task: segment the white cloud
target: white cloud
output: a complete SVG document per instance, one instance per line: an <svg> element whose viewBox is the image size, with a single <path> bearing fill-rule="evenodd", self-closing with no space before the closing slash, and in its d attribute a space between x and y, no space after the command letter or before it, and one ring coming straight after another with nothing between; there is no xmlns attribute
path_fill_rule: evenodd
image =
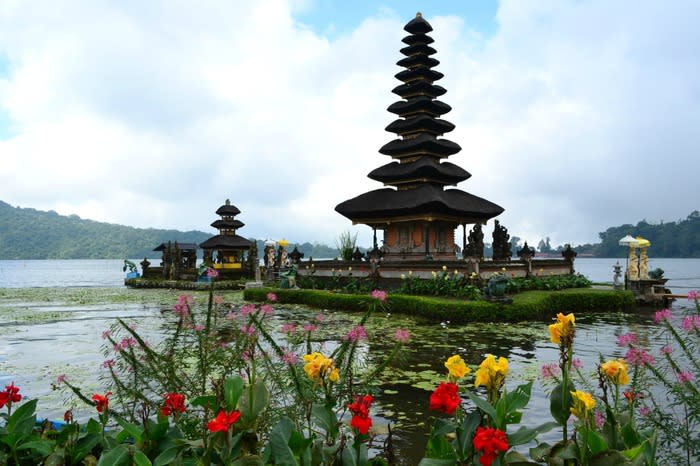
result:
<svg viewBox="0 0 700 466"><path fill-rule="evenodd" d="M0 199L15 204L134 226L208 230L216 209L227 197L242 210L243 235L333 243L337 234L352 225L333 210L337 203L381 186L365 177L368 172L390 160L376 151L394 136L382 130L394 117L384 109L398 98L392 94L405 21L390 11L372 12L351 33L328 39L295 21L294 13L315 7L308 0L239 2L174 2L122 3L77 0L72 2L1 2L0 7L0 52L11 63L6 77L0 76L0 111L9 116L14 134L0 143ZM464 148L450 159L474 175L458 187L506 207L501 223L531 244L548 235L553 243L595 241L597 232L608 226L640 220L675 220L698 208L698 132L700 116L700 59L694 49L700 35L692 20L699 10L697 3L610 2L599 0L560 2L508 0L500 4L494 37L478 37L457 17L429 17L447 92L443 99L455 109L444 117L458 126L448 137ZM370 229L357 227L363 244L370 243Z"/></svg>

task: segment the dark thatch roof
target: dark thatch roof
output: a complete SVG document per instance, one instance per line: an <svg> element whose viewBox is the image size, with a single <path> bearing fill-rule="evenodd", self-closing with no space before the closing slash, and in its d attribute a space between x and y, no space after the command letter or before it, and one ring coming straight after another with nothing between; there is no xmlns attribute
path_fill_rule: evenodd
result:
<svg viewBox="0 0 700 466"><path fill-rule="evenodd" d="M234 219L229 221L220 219L215 221L210 225L214 228L221 229L223 228L236 229L243 227L245 224L238 220Z"/></svg>
<svg viewBox="0 0 700 466"><path fill-rule="evenodd" d="M238 235L216 235L199 244L202 249L249 249L252 244L249 240Z"/></svg>
<svg viewBox="0 0 700 466"><path fill-rule="evenodd" d="M411 163L405 163L393 162L378 168L369 173L368 177L377 181L389 184L399 184L400 181L405 180L428 179L448 185L456 184L467 179L471 176L468 172L456 165L449 162L439 162L432 158L422 157Z"/></svg>
<svg viewBox="0 0 700 466"><path fill-rule="evenodd" d="M179 249L184 251L195 250L197 249L197 244L193 243L176 243L179 248ZM160 245L153 249L153 251L163 251L167 248L168 244L166 243L161 243ZM175 242L172 242L173 247L175 246Z"/></svg>

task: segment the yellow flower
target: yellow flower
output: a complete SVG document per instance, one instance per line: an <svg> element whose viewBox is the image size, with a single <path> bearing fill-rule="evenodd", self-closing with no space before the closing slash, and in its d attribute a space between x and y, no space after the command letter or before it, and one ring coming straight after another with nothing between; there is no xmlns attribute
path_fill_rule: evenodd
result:
<svg viewBox="0 0 700 466"><path fill-rule="evenodd" d="M467 367L465 363L459 355L453 355L444 363L445 367L449 370L449 375L454 378L458 379L463 377L471 371L471 369Z"/></svg>
<svg viewBox="0 0 700 466"><path fill-rule="evenodd" d="M613 383L617 385L624 385L629 383L629 379L627 371L627 365L624 359L618 359L605 362L600 367L601 372Z"/></svg>
<svg viewBox="0 0 700 466"><path fill-rule="evenodd" d="M573 405L570 409L571 413L580 419L585 419L595 406L596 403L595 400L590 393L585 392L577 390L578 391L571 391Z"/></svg>
<svg viewBox="0 0 700 466"><path fill-rule="evenodd" d="M508 370L508 362L506 358L500 357L497 362L493 355L489 353L476 371L475 386L484 386L488 388L500 388L504 381Z"/></svg>
<svg viewBox="0 0 700 466"><path fill-rule="evenodd" d="M310 379L319 382L323 378L327 376L331 382L336 382L339 380L339 373L337 368L333 364L333 360L324 356L324 355L318 352L312 353L304 356L304 371Z"/></svg>
<svg viewBox="0 0 700 466"><path fill-rule="evenodd" d="M447 266L445 265L443 265L442 268L443 271L446 271L447 270Z"/></svg>
<svg viewBox="0 0 700 466"><path fill-rule="evenodd" d="M549 325L549 330L552 343L560 344L562 338L567 338L573 335L575 324L575 317L573 313L566 315L559 313L557 315L557 321L553 324Z"/></svg>

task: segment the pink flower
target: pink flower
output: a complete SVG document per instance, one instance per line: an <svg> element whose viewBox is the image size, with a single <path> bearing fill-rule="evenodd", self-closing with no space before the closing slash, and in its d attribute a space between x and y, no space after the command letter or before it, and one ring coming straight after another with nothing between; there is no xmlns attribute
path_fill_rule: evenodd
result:
<svg viewBox="0 0 700 466"><path fill-rule="evenodd" d="M687 383L691 382L695 380L695 377L693 373L687 371L685 372L679 372L677 376L679 383L684 384L682 383Z"/></svg>
<svg viewBox="0 0 700 466"><path fill-rule="evenodd" d="M576 369L582 369L584 365L581 359L576 358L572 360L572 366Z"/></svg>
<svg viewBox="0 0 700 466"><path fill-rule="evenodd" d="M213 298L213 300L214 304L219 305L223 304L224 303L224 299L223 296L217 295L216 294Z"/></svg>
<svg viewBox="0 0 700 466"><path fill-rule="evenodd" d="M637 339L637 338L636 334L632 333L627 333L619 336L617 340L617 345L620 346L627 346L631 344L636 343Z"/></svg>
<svg viewBox="0 0 700 466"><path fill-rule="evenodd" d="M687 316L683 319L682 326L684 330L688 331L699 330L700 328L700 316L695 315L693 316Z"/></svg>
<svg viewBox="0 0 700 466"><path fill-rule="evenodd" d="M296 324L290 323L286 323L281 326L281 329L282 333L291 334L295 333L297 329L297 328Z"/></svg>
<svg viewBox="0 0 700 466"><path fill-rule="evenodd" d="M631 364L635 366L652 365L655 363L653 356L643 349L639 349L634 347L630 347L625 356L625 360Z"/></svg>
<svg viewBox="0 0 700 466"><path fill-rule="evenodd" d="M113 359L107 359L109 360L105 360L101 365L102 368L110 368L114 366L115 362L115 360Z"/></svg>
<svg viewBox="0 0 700 466"><path fill-rule="evenodd" d="M689 301L700 300L700 290L692 290L688 292L687 296Z"/></svg>
<svg viewBox="0 0 700 466"><path fill-rule="evenodd" d="M321 314L317 314L315 318L316 321L320 323L325 321L325 315Z"/></svg>
<svg viewBox="0 0 700 466"><path fill-rule="evenodd" d="M673 348L669 345L665 345L659 349L660 354L664 355L668 355L674 352Z"/></svg>
<svg viewBox="0 0 700 466"><path fill-rule="evenodd" d="M233 311L229 311L225 316L226 319L231 320L236 320L238 316L238 314Z"/></svg>
<svg viewBox="0 0 700 466"><path fill-rule="evenodd" d="M545 379L552 379L558 377L560 373L560 369L556 363L550 363L544 364L541 368L541 376Z"/></svg>
<svg viewBox="0 0 700 466"><path fill-rule="evenodd" d="M202 332L205 328L205 326L201 324L198 324L194 326L195 331Z"/></svg>
<svg viewBox="0 0 700 466"><path fill-rule="evenodd" d="M248 326L244 325L241 328L241 332L246 335L249 336L253 336L255 333L255 327L252 325Z"/></svg>
<svg viewBox="0 0 700 466"><path fill-rule="evenodd" d="M651 412L650 408L646 406L642 406L641 408L640 406L639 412L641 416L645 417L649 416L649 415Z"/></svg>
<svg viewBox="0 0 700 466"><path fill-rule="evenodd" d="M184 318L188 317L189 315L189 307L186 303L182 303L178 302L173 308L174 312Z"/></svg>
<svg viewBox="0 0 700 466"><path fill-rule="evenodd" d="M316 330L317 330L318 326L312 324L308 324L303 327L303 328L305 332L312 332Z"/></svg>
<svg viewBox="0 0 700 466"><path fill-rule="evenodd" d="M208 268L206 272L206 276L210 278L216 278L219 276L219 272L216 270L212 268Z"/></svg>
<svg viewBox="0 0 700 466"><path fill-rule="evenodd" d="M60 385L66 382L66 375L64 374L62 374L58 376L56 380L56 384Z"/></svg>
<svg viewBox="0 0 700 466"><path fill-rule="evenodd" d="M387 293L386 291L378 290L373 290L371 293L371 297L378 300L382 302L385 302L387 297Z"/></svg>
<svg viewBox="0 0 700 466"><path fill-rule="evenodd" d="M408 342L410 338L410 334L409 330L405 329L397 329L394 336L395 340L399 342L404 344L408 343Z"/></svg>
<svg viewBox="0 0 700 466"><path fill-rule="evenodd" d="M268 316L273 314L274 312L273 308L272 306L268 304L265 304L260 307L260 309L261 313Z"/></svg>
<svg viewBox="0 0 700 466"><path fill-rule="evenodd" d="M594 419L596 427L596 428L600 429L604 426L605 422L605 418L602 412L598 410L597 409L594 413Z"/></svg>
<svg viewBox="0 0 700 466"><path fill-rule="evenodd" d="M286 363L290 365L293 365L297 363L299 359L297 354L292 352L285 352L282 357L282 360Z"/></svg>
<svg viewBox="0 0 700 466"><path fill-rule="evenodd" d="M343 338L350 341L355 342L362 340L367 340L368 338L366 331L364 327L359 325L350 330L350 332Z"/></svg>
<svg viewBox="0 0 700 466"><path fill-rule="evenodd" d="M660 310L655 313L655 317L654 319L657 324L662 322L663 321L668 321L671 317L671 311L668 309L662 309L664 310Z"/></svg>
<svg viewBox="0 0 700 466"><path fill-rule="evenodd" d="M106 330L102 332L102 339L107 339L112 336L112 331L110 330Z"/></svg>
<svg viewBox="0 0 700 466"><path fill-rule="evenodd" d="M243 316L247 316L256 312L256 306L253 304L247 304L243 306L242 307L240 311Z"/></svg>
<svg viewBox="0 0 700 466"><path fill-rule="evenodd" d="M183 295L179 295L177 300L177 304L189 305L193 304L194 300L193 296L184 294Z"/></svg>
<svg viewBox="0 0 700 466"><path fill-rule="evenodd" d="M270 292L269 294L268 292L266 297L268 301L272 302L276 302L278 298L277 299L277 295L274 293Z"/></svg>
<svg viewBox="0 0 700 466"><path fill-rule="evenodd" d="M246 362L248 362L250 359L250 354L248 350L244 350L241 354L241 358Z"/></svg>

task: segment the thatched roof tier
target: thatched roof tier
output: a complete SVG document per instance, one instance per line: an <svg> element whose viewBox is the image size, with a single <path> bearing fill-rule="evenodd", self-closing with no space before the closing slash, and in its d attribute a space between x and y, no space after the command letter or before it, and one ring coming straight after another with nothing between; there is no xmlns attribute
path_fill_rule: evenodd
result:
<svg viewBox="0 0 700 466"><path fill-rule="evenodd" d="M178 248L183 251L197 250L197 244L193 243L177 243ZM163 251L168 248L168 244L166 243L162 243L152 250L160 252ZM175 246L175 242L170 243L173 247Z"/></svg>
<svg viewBox="0 0 700 466"><path fill-rule="evenodd" d="M219 219L210 224L212 227L218 229L237 229L242 227L246 224L238 220L225 220Z"/></svg>
<svg viewBox="0 0 700 466"><path fill-rule="evenodd" d="M401 41L408 45L419 44L430 44L434 42L433 38L425 34L412 34L405 37Z"/></svg>
<svg viewBox="0 0 700 466"><path fill-rule="evenodd" d="M219 249L223 250L230 249L249 249L252 243L249 240L238 235L216 235L199 244L202 249Z"/></svg>
<svg viewBox="0 0 700 466"><path fill-rule="evenodd" d="M393 93L398 95L405 99L408 99L412 97L427 96L433 98L440 96L446 93L446 89L441 86L429 83L425 81L418 81L416 82L402 84L396 87L392 91Z"/></svg>
<svg viewBox="0 0 700 466"><path fill-rule="evenodd" d="M432 55L438 52L435 49L429 46L422 43L416 43L411 45L410 45L401 49L400 52L405 55L408 56L419 54L428 55Z"/></svg>
<svg viewBox="0 0 700 466"><path fill-rule="evenodd" d="M397 119L385 128L386 131L395 133L405 137L411 134L421 132L437 135L441 135L454 130L455 125L445 120L436 118L426 115L418 115L414 117L406 119Z"/></svg>
<svg viewBox="0 0 700 466"><path fill-rule="evenodd" d="M403 117L424 113L435 117L448 113L452 109L449 105L437 100L434 100L426 96L419 96L406 101L398 101L391 105L387 109L389 112L397 114Z"/></svg>
<svg viewBox="0 0 700 466"><path fill-rule="evenodd" d="M384 145L379 152L385 155L389 155L395 158L413 157L420 155L424 155L436 157L447 157L460 151L461 147L457 144L446 139L437 139L433 136L429 134L421 134L416 137L409 139L396 139Z"/></svg>
<svg viewBox="0 0 700 466"><path fill-rule="evenodd" d="M403 67L410 68L414 68L420 66L431 67L436 66L440 63L438 60L425 55L419 55L413 55L399 60L396 64Z"/></svg>
<svg viewBox="0 0 700 466"><path fill-rule="evenodd" d="M387 188L371 191L336 205L336 211L350 219L355 223L370 223L374 221L405 217L423 218L429 220L439 218L452 220L458 223L482 223L502 213L505 209L489 201L457 189L449 189L445 190L440 186L425 183L412 189L398 190Z"/></svg>
<svg viewBox="0 0 700 466"><path fill-rule="evenodd" d="M409 33L415 35L421 34L425 34L433 30L432 26L423 18L421 13L419 11L415 17L404 26L404 30Z"/></svg>
<svg viewBox="0 0 700 466"><path fill-rule="evenodd" d="M443 73L424 67L414 68L405 70L400 72L395 75L396 78L405 83L412 82L419 80L424 80L431 83L440 79L445 76Z"/></svg>
<svg viewBox="0 0 700 466"><path fill-rule="evenodd" d="M439 162L432 158L422 157L412 162L406 163L392 162L376 169L369 173L368 177L374 180L382 182L389 185L414 184L417 182L427 182L445 185L454 185L471 177L469 173L460 167L449 162Z"/></svg>

